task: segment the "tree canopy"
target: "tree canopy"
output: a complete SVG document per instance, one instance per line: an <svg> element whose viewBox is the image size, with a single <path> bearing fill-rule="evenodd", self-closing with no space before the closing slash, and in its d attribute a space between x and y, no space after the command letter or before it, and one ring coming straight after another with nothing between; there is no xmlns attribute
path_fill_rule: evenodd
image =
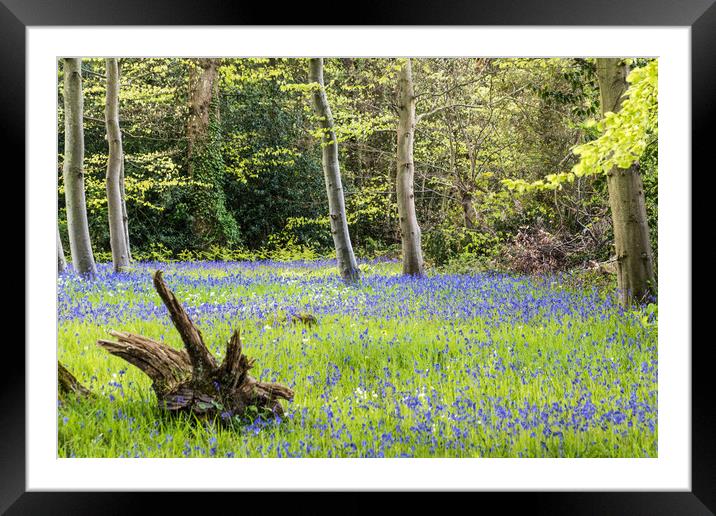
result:
<svg viewBox="0 0 716 516"><path fill-rule="evenodd" d="M652 241L656 243L657 95L657 60L630 59L629 91L620 111L601 118L594 59L570 58L412 58L416 119L413 153L415 213L421 229L423 256L428 267L458 261L515 267L524 246L548 235L566 252L553 265L563 267L609 258L611 238L605 170L638 162L643 177ZM325 186L321 171L320 129L310 103L313 86L308 79L308 60L284 58L218 58L204 145L195 153L190 153L192 84L199 72L195 60L182 58L120 58L119 117L124 149L124 180L132 254L135 258L311 258L333 254ZM396 190L396 135L399 113L396 97L402 60L387 58L329 58L324 60L325 90L330 102L338 145L347 220L355 253L361 258L401 253ZM89 226L93 249L99 262L111 259L105 175L108 157L104 115L107 81L104 59L82 59L84 87L85 183ZM57 83L60 109L58 120L59 163L65 157L61 67ZM60 179L60 235L68 249L64 184ZM197 231L197 217L203 217L211 230Z"/></svg>

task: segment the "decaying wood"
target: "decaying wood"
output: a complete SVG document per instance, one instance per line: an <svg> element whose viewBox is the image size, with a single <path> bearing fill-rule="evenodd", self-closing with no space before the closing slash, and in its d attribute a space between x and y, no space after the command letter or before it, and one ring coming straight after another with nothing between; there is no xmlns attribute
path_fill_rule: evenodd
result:
<svg viewBox="0 0 716 516"><path fill-rule="evenodd" d="M311 314L303 312L299 312L301 313L292 314L290 319L293 324L297 324L301 323L309 327L311 327L317 324L317 318Z"/></svg>
<svg viewBox="0 0 716 516"><path fill-rule="evenodd" d="M81 396L88 396L92 393L86 388L58 361L58 389L60 398L66 398L68 394L73 394Z"/></svg>
<svg viewBox="0 0 716 516"><path fill-rule="evenodd" d="M153 278L155 288L169 311L170 316L184 344L184 350L178 350L167 345L139 335L114 331L110 332L118 341L99 340L98 345L110 353L123 359L137 367L150 377L160 406L170 412L188 411L200 416L206 416L243 414L251 405L259 410L268 410L279 415L284 414L279 399L291 400L294 394L292 390L280 384L260 382L247 373L253 366L254 360L243 355L239 331L235 331L228 342L226 356L220 365L206 347L201 333L192 321L176 297L163 280L162 271L157 271Z"/></svg>

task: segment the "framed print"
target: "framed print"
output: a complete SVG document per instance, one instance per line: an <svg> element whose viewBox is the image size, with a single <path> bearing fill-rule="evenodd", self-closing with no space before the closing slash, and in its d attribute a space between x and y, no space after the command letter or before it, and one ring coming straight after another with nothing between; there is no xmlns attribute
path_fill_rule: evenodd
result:
<svg viewBox="0 0 716 516"><path fill-rule="evenodd" d="M714 104L716 8L712 1L662 2L631 1L616 8L597 1L501 2L492 5L411 3L410 8L365 4L341 24L327 18L325 8L250 6L184 2L115 5L2 0L0 17L6 42L1 53L6 153L24 154L26 210L26 346L3 375L0 508L10 514L125 512L154 492L168 510L215 498L223 503L307 505L310 491L336 491L346 511L369 511L375 491L408 491L422 505L422 491L451 492L472 505L488 498L551 514L709 514L716 511L713 422L707 343L692 338L692 223L710 218L692 217L692 173L705 157ZM93 283L58 271L66 254L81 274L79 211L85 211ZM643 170L633 198L618 204L612 170ZM627 268L622 261L633 255L662 274L657 284ZM608 178L581 191L585 156ZM577 207L554 199L577 184ZM75 160L85 183L73 190L69 163ZM76 401L58 400L58 388L86 392ZM618 209L626 204L629 232L620 233ZM590 274L568 283L574 263ZM608 111L609 86L622 85ZM649 237L662 243L652 263ZM43 177L54 166L58 183ZM632 229L643 212L642 234ZM619 294L603 294L610 280Z"/></svg>

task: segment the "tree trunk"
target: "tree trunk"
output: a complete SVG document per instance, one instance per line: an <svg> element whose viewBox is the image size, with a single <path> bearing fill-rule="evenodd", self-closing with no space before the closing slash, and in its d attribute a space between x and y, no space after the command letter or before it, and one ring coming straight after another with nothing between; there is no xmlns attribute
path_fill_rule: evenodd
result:
<svg viewBox="0 0 716 516"><path fill-rule="evenodd" d="M195 188L188 198L191 212L190 221L194 239L194 246L200 249L207 249L213 245L230 246L237 244L240 240L238 224L227 208L223 182L225 174L222 152L221 133L219 122L219 82L218 77L219 59L195 59L190 72L189 115L187 130L188 144L188 174L194 180L205 185Z"/></svg>
<svg viewBox="0 0 716 516"><path fill-rule="evenodd" d="M83 111L82 79L81 72L81 59L75 58L63 59L64 77L65 146L65 152L63 168L63 178L65 185L65 196L69 239L71 255L74 268L80 275L92 277L96 275L96 267L91 246L86 209L83 166L84 154Z"/></svg>
<svg viewBox="0 0 716 516"><path fill-rule="evenodd" d="M67 266L63 248L59 230L59 227L57 227L57 244L58 266L58 273L63 273Z"/></svg>
<svg viewBox="0 0 716 516"><path fill-rule="evenodd" d="M613 168L607 175L610 208L612 215L616 255L617 275L620 303L627 308L632 302L644 302L655 290L652 249L651 250L643 186L637 164L627 169ZM620 110L627 84L626 79L628 72L627 66L618 58L597 58L597 74L600 91L602 115Z"/></svg>
<svg viewBox="0 0 716 516"><path fill-rule="evenodd" d="M141 336L113 331L109 331L118 341L99 340L97 344L112 354L121 358L136 366L152 379L159 406L170 413L189 412L202 417L213 417L219 415L224 419L233 415L242 415L250 406L279 415L284 413L279 399L291 400L294 395L292 390L280 384L259 382L247 373L255 361L243 355L238 329L231 335L223 362L219 365L205 345L201 332L196 328L186 312L162 278L162 271L157 271L153 277L154 286L169 312L171 318L186 348L181 351L162 343Z"/></svg>
<svg viewBox="0 0 716 516"><path fill-rule="evenodd" d="M218 71L218 59L201 58L193 60L194 64L190 70L189 85L189 114L187 126L188 154L188 167L190 178L193 174L192 157L196 146L201 144L206 140L209 126L211 103Z"/></svg>
<svg viewBox="0 0 716 516"><path fill-rule="evenodd" d="M476 225L476 219L475 215L476 211L473 204L472 199L472 195L468 192L461 192L461 204L463 212L465 227L470 230L475 229Z"/></svg>
<svg viewBox="0 0 716 516"><path fill-rule="evenodd" d="M323 58L318 58L310 58L309 82L319 84L320 88L314 89L312 97L314 110L322 130L322 163L328 199L331 230L336 251L339 271L342 278L347 282L355 282L359 277L359 271L353 251L347 223L344 198L339 165L337 140L333 126L332 114L328 103L323 80Z"/></svg>
<svg viewBox="0 0 716 516"><path fill-rule="evenodd" d="M398 212L400 223L403 263L403 274L420 276L424 274L421 244L421 231L418 223L415 209L414 188L414 170L413 153L414 135L416 120L415 98L412 77L411 60L407 59L399 71L398 80L398 97L399 119L397 131L397 163L396 186Z"/></svg>
<svg viewBox="0 0 716 516"><path fill-rule="evenodd" d="M122 169L123 155L122 136L119 124L119 74L117 58L106 58L106 75L107 79L105 115L107 138L109 149L106 177L106 184L110 240L114 269L116 273L129 266L129 255L125 231L122 195Z"/></svg>
<svg viewBox="0 0 716 516"><path fill-rule="evenodd" d="M131 248L128 227L128 214L126 204L125 181L125 157L122 151L122 158L120 172L121 199L122 201L122 210L123 226L129 262L133 261L132 260Z"/></svg>
<svg viewBox="0 0 716 516"><path fill-rule="evenodd" d="M122 160L120 170L121 203L122 205L122 215L124 235L129 262L131 262L132 259L130 242L128 228L128 214L126 206L125 181L125 165L124 154L122 154Z"/></svg>

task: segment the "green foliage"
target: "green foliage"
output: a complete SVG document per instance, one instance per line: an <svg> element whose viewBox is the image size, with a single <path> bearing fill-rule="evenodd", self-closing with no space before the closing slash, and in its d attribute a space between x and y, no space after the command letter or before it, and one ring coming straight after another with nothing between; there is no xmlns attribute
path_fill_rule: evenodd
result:
<svg viewBox="0 0 716 516"><path fill-rule="evenodd" d="M448 274L472 274L484 272L493 272L502 270L501 264L492 256L467 253L461 253L452 257L445 263L440 265L436 268L439 273Z"/></svg>
<svg viewBox="0 0 716 516"><path fill-rule="evenodd" d="M514 238L522 226L539 225L550 232L578 239L601 223L607 205L606 186L601 174L590 172L578 177L571 169L603 167L602 159L623 160L643 149L639 157L653 242L657 236L656 60L636 60L629 96L620 115L598 123L594 120L599 104L593 60L566 58L422 58L412 60L418 113L414 154L416 207L427 262L438 265L491 257ZM283 58L221 59L208 139L187 160L188 80L192 60L171 58L143 59L121 59L120 118L125 154L125 180L130 238L134 259L204 256L208 259L278 256L330 256L334 254L321 161L321 149L312 132L316 125L308 97L316 87L307 83L308 60ZM339 154L348 221L355 254L364 257L401 255L395 192L395 94L400 59L376 58L326 58L325 78L339 141ZM86 191L92 248L101 259L110 255L105 182L107 151L104 123L104 59L84 59ZM58 82L59 228L68 251L61 169L64 134L61 88ZM603 232L596 235L600 247L573 257L572 263L605 258L611 236ZM615 139L624 144L618 154L604 151ZM515 195L503 185L512 182L529 195ZM557 173L544 178L544 171L570 170L571 179ZM646 123L654 126L639 134Z"/></svg>
<svg viewBox="0 0 716 516"><path fill-rule="evenodd" d="M278 251L283 248L288 250L293 249L309 250L317 256L321 251L325 252L332 251L330 236L330 223L327 216L314 218L300 217L291 217L287 219L285 227L281 231L271 234L268 239L267 248L273 251Z"/></svg>
<svg viewBox="0 0 716 516"><path fill-rule="evenodd" d="M494 256L499 250L500 239L490 234L463 228L458 228L446 223L423 233L422 241L424 256L427 261L438 266L445 265L454 259L472 260L478 257L487 257Z"/></svg>
<svg viewBox="0 0 716 516"><path fill-rule="evenodd" d="M315 224L302 222L326 217L328 212L320 160L320 150L306 132L306 118L311 110L300 95L296 95L288 86L302 81L303 66L295 60L251 60L233 60L221 68L222 84L227 85L222 95L222 133L224 138L223 153L228 178L225 188L228 209L237 221L247 248L260 254L264 248L273 252L282 244L308 248L319 254L333 247L330 232Z"/></svg>
<svg viewBox="0 0 716 516"><path fill-rule="evenodd" d="M549 174L539 181L529 182L519 179L504 179L502 184L519 193L545 189L549 190L562 189L564 182L573 182L576 178L591 175L605 174L615 168L627 169L640 159L648 147L658 140L658 60L652 60L643 67L632 70L627 78L630 85L625 94L626 97L618 113L608 112L600 122L591 121L590 125L595 125L600 135L595 140L576 146L572 152L580 158L570 171Z"/></svg>
<svg viewBox="0 0 716 516"><path fill-rule="evenodd" d="M601 134L599 138L575 148L574 153L580 157L580 162L572 169L576 176L590 174L606 173L614 168L627 169L641 157L647 147L658 138L658 60L652 60L646 66L632 70L626 80L630 84L626 96L618 113L607 113L605 117L598 125Z"/></svg>
<svg viewBox="0 0 716 516"><path fill-rule="evenodd" d="M196 142L191 158L191 168L193 179L203 186L193 188L189 193L189 202L192 208L189 218L196 239L195 247L199 249L206 249L214 245L231 247L239 245L241 241L239 226L231 213L227 210L224 190L225 170L222 151L220 126L216 114L218 100L213 98L210 106L209 125L205 140Z"/></svg>
<svg viewBox="0 0 716 516"><path fill-rule="evenodd" d="M265 256L277 261L308 260L313 260L322 256L314 248L309 245L300 243L295 236L291 236L287 239L280 239L280 245L277 244L275 235L271 235L269 239L268 248L261 251L261 255Z"/></svg>
<svg viewBox="0 0 716 516"><path fill-rule="evenodd" d="M321 255L311 248L289 241L286 245L276 247L251 250L241 247L230 248L213 245L206 249L186 249L178 252L169 248L161 243L153 243L146 249L139 250L132 256L136 262L166 262L164 263L203 261L216 262L227 262L269 260L281 262L287 262L299 260L312 260L320 258L332 258L332 255ZM99 251L95 253L95 258L98 263L113 261L111 252Z"/></svg>

